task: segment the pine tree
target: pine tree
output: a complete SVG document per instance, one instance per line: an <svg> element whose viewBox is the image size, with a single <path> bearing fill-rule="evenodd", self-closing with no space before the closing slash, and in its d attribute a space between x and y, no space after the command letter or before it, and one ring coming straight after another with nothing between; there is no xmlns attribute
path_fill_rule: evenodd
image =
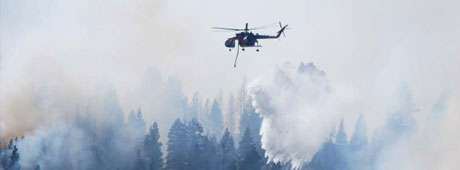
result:
<svg viewBox="0 0 460 170"><path fill-rule="evenodd" d="M350 155L348 142L344 127L343 118L340 123L339 127L335 136L335 142L332 140L334 131L332 132L331 137L323 143L319 150L313 157L311 161L308 165L309 168L315 170L321 170L325 169L330 170L346 170L350 169L349 166L349 155Z"/></svg>
<svg viewBox="0 0 460 170"><path fill-rule="evenodd" d="M189 108L188 114L185 119L188 121L192 120L193 119L198 119L198 115L200 115L201 109L202 106L200 97L198 92L195 92L193 95Z"/></svg>
<svg viewBox="0 0 460 170"><path fill-rule="evenodd" d="M248 100L247 92L246 87L246 79L244 79L237 94L235 104L236 112L238 120L236 120L237 126L235 130L235 140L239 141L244 132L244 131L247 127L247 122L243 121L243 115L245 112L245 107Z"/></svg>
<svg viewBox="0 0 460 170"><path fill-rule="evenodd" d="M217 141L214 137L208 138L210 137L204 137L204 151L202 157L202 161L204 166L203 169L206 170L211 170L220 169L219 167L220 163L219 160L221 160L221 156L222 155L218 154L218 145Z"/></svg>
<svg viewBox="0 0 460 170"><path fill-rule="evenodd" d="M115 144L113 149L112 147L110 151L114 151L113 156L117 157L117 163L121 164L116 166L116 167L125 169L129 169L140 166L142 165L136 165L137 157L137 151L143 150L143 143L145 139L145 124L142 113L139 108L137 112L133 111L130 112L126 125L122 130L111 142L119 140L124 140L120 142L126 144L122 147L117 147ZM133 158L131 159L126 159L126 157ZM114 163L110 163L111 165L115 165ZM115 154L119 152L121 154Z"/></svg>
<svg viewBox="0 0 460 170"><path fill-rule="evenodd" d="M210 130L212 134L216 136L220 136L222 134L223 128L223 116L222 111L220 105L217 101L218 100L214 100L212 106L211 105L210 120L211 128Z"/></svg>
<svg viewBox="0 0 460 170"><path fill-rule="evenodd" d="M263 158L258 152L255 144L252 137L251 136L249 128L248 127L245 131L239 144L238 153L239 158L238 161L238 166L240 170L256 170L261 169L264 164L263 159Z"/></svg>
<svg viewBox="0 0 460 170"><path fill-rule="evenodd" d="M347 158L349 168L355 170L361 170L372 169L372 163L371 165L372 155L374 155L370 151L370 147L367 146L368 142L365 121L363 115L360 115L357 121L356 120L355 129L353 135L350 142L350 151L348 155L347 154L348 160Z"/></svg>
<svg viewBox="0 0 460 170"><path fill-rule="evenodd" d="M163 166L163 162L161 149L161 145L162 145L159 141L160 137L158 125L155 121L150 128L148 133L145 138L144 143L144 151L146 159L147 167L148 170L160 170Z"/></svg>
<svg viewBox="0 0 460 170"><path fill-rule="evenodd" d="M215 145L212 140L208 139L207 137L203 135L203 128L199 122L195 119L192 119L192 121L188 123L188 144L183 148L189 151L189 157L188 157L190 164L190 169L198 169L207 170L207 169L211 170L217 168L210 168L214 166L213 160L216 156L216 150Z"/></svg>
<svg viewBox="0 0 460 170"><path fill-rule="evenodd" d="M142 143L142 138L144 137L145 131L145 123L141 109L137 109L139 110L136 112L132 111L130 114L128 118L128 127L132 136L132 137L136 138L133 140L137 140L135 142L136 145Z"/></svg>
<svg viewBox="0 0 460 170"><path fill-rule="evenodd" d="M168 136L169 140L168 141L168 145L167 149L168 153L166 159L166 169L169 170L187 170L189 166L190 163L188 159L188 153L189 153L187 149L183 149L188 146L187 138L188 140L187 133L187 128L185 124L179 119L176 119L169 131Z"/></svg>
<svg viewBox="0 0 460 170"><path fill-rule="evenodd" d="M227 128L220 142L220 149L221 157L221 161L220 163L222 167L220 168L223 170L232 170L236 169L237 165L237 155L233 139Z"/></svg>
<svg viewBox="0 0 460 170"><path fill-rule="evenodd" d="M350 142L352 149L362 149L368 143L366 125L363 116L364 115L360 115L356 123L354 132Z"/></svg>
<svg viewBox="0 0 460 170"><path fill-rule="evenodd" d="M227 112L225 116L225 122L226 128L228 128L230 132L234 133L237 129L236 128L237 125L235 124L238 123L234 120L236 120L236 114L235 116L236 111L235 98L233 95L230 95L229 100L228 98Z"/></svg>
<svg viewBox="0 0 460 170"><path fill-rule="evenodd" d="M244 132L245 129L249 128L252 138L256 140L260 138L259 134L262 121L262 118L256 113L255 108L252 106L250 98L243 103L241 103L242 105L242 109L240 113L240 132ZM244 134L239 134L242 135Z"/></svg>
<svg viewBox="0 0 460 170"><path fill-rule="evenodd" d="M20 158L19 154L18 149L14 143L12 151L10 158L10 161L9 168L6 169L15 170L19 170L20 168L19 164L18 162Z"/></svg>
<svg viewBox="0 0 460 170"><path fill-rule="evenodd" d="M141 151L139 150L137 150L136 153L136 159L134 165L134 170L147 170L146 166L145 161L142 157L141 155Z"/></svg>
<svg viewBox="0 0 460 170"><path fill-rule="evenodd" d="M335 170L336 168L336 164L338 159L337 152L335 145L333 143L332 139L329 139L321 145L320 149L315 154L309 164L308 164L306 169L317 170Z"/></svg>
<svg viewBox="0 0 460 170"><path fill-rule="evenodd" d="M209 99L207 97L202 104L200 108L200 112L199 112L197 120L205 126L203 127L207 127L206 130L207 131L208 131L208 127L211 127L210 121L210 117L211 103Z"/></svg>
<svg viewBox="0 0 460 170"><path fill-rule="evenodd" d="M336 138L335 143L338 145L346 145L348 143L347 138L347 136L345 132L343 120L343 118L340 123L340 125L338 131L336 135Z"/></svg>
<svg viewBox="0 0 460 170"><path fill-rule="evenodd" d="M334 151L336 155L336 157L334 161L335 169L338 170L344 170L348 169L348 166L347 157L349 153L349 148L347 136L345 132L344 125L344 120L342 119L337 133L334 147Z"/></svg>

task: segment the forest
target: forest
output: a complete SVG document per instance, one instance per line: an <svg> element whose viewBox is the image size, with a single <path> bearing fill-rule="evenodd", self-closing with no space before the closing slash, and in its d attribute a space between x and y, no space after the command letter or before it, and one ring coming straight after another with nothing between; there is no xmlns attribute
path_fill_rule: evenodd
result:
<svg viewBox="0 0 460 170"><path fill-rule="evenodd" d="M171 92L170 84L166 80L166 89L158 90L174 96L168 99L167 103L173 103L171 112L179 112L169 127L160 127L158 122L145 122L142 108L132 111L125 117L114 91L109 91L100 104L103 113L102 119L94 114L91 108L77 109L75 117L37 131L33 135L15 137L3 143L0 152L0 161L2 169L8 170L31 169L91 169L158 170L162 169L169 170L282 170L292 169L313 170L347 170L376 169L380 152L392 144L410 136L416 130L416 124L412 114L416 110L409 92L403 94L407 106L392 114L388 117L383 127L375 131L371 140L368 136L365 118L362 114L355 122L353 134L346 134L343 119L336 126L327 138L323 139L323 144L310 160L305 160L301 167L296 167L288 162L270 160L267 156L261 142L261 130L262 119L253 106L253 99L247 95L246 84L242 85L236 97L230 95L225 105L221 96L211 100L207 99L203 100L197 92L190 100L179 92ZM298 68L298 72L306 72L303 63ZM161 136L161 128L166 129L165 136Z"/></svg>

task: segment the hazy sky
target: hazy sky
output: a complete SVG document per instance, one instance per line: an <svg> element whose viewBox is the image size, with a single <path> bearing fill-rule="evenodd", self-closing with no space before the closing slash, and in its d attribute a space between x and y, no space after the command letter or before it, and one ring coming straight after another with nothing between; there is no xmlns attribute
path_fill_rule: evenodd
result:
<svg viewBox="0 0 460 170"><path fill-rule="evenodd" d="M167 0L101 0L65 1L2 0L0 4L0 51L1 63L0 80L2 96L18 95L22 91L21 86L46 80L64 81L77 87L101 83L114 83L126 110L136 105L123 100L137 84L148 67L156 67L166 75L172 75L180 78L187 96L198 90L206 96L214 96L220 91L234 91L245 77L250 81L263 75L286 62L297 63L301 61L314 62L320 69L325 71L329 80L338 87L347 89L343 96L349 97L351 103L360 103L360 108L352 106L346 112L384 112L382 104L401 83L407 83L413 90L420 107L428 107L443 93L458 94L460 65L460 24L459 1L381 0L374 1L356 0L349 1L331 0L314 1L310 0L293 0L287 1L265 0L245 1L241 0L229 1L204 0L200 1ZM243 27L245 22L255 26L278 22L279 20L293 28L286 32L287 37L279 40L267 40L260 43L264 46L258 54L253 48L241 53L237 69L232 67L235 53L227 51L223 44L225 39L234 34L230 32L215 32L209 28L214 26L233 27ZM277 26L260 32L274 35Z"/></svg>
<svg viewBox="0 0 460 170"><path fill-rule="evenodd" d="M455 65L459 63L458 51L460 20L456 17L460 14L456 9L460 4L456 1L417 1L413 0L367 1L360 0L346 1L331 0L319 1L292 0L288 1L263 0L249 1L216 1L212 0L192 1L169 0L104 1L106 0L65 2L53 1L1 1L1 52L3 67L9 67L8 63L32 62L53 58L62 68L80 70L96 70L104 75L109 74L111 79L122 82L126 79L133 79L149 66L157 67L166 73L180 77L187 92L198 90L213 96L221 88L225 89L237 87L243 77L254 78L284 62L313 61L327 72L332 80L360 87L366 86L377 76L388 70L394 74L405 74L409 77L420 75L424 77L438 78L452 75L460 70ZM288 24L293 28L287 32L287 39L262 41L263 48L259 54L252 49L243 52L237 69L231 68L235 54L227 51L223 45L224 40L234 33L214 32L209 28L213 26L242 27L246 21L255 26L273 23L278 21ZM274 27L261 32L273 34L278 28Z"/></svg>

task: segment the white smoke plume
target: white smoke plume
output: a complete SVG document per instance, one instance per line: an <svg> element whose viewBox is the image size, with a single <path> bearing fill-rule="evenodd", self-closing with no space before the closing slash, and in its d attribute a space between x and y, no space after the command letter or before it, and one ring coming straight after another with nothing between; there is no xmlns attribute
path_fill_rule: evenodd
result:
<svg viewBox="0 0 460 170"><path fill-rule="evenodd" d="M381 152L376 152L375 169L451 169L458 166L458 160L456 156L460 152L459 135L454 132L459 121L458 112L458 98L455 91L450 92L448 96L442 95L437 99L424 98L435 102L428 104L420 104L422 94L412 94L410 87L403 83L404 88L396 90L396 95L385 94L389 89L377 93L382 93L379 98L368 99L376 101L362 102L362 96L350 95L350 89L338 84L333 84L327 79L326 74L311 63L307 64L302 63L298 68L290 64L286 64L276 68L274 72L252 82L249 86L249 93L253 100L253 105L262 118L261 137L262 146L266 151L266 155L270 161L288 163L292 163L294 168L300 168L305 162L309 162L314 154L320 149L321 144L334 135L334 131L340 120L344 119L348 139L352 136L353 129L346 128L354 125L346 125L356 121L356 115L361 114L365 116L368 127L369 142L374 142L372 147L376 147L381 142L387 143ZM393 114L399 112L408 114L407 121L413 121L411 131L405 132L407 136L402 138L396 138L390 133L401 133L397 131L378 133L387 130L387 121ZM372 107L382 110L378 112L349 112ZM388 89L395 85L391 83L386 83Z"/></svg>
<svg viewBox="0 0 460 170"><path fill-rule="evenodd" d="M309 160L333 130L337 122L341 118L340 109L340 98L335 91L331 88L324 71L319 70L313 63L303 64L297 68L287 63L281 67L277 68L275 72L265 79L255 81L249 88L249 94L254 99L253 104L257 111L263 118L261 130L262 139L262 147L267 150L267 156L272 160L276 162L290 162L296 167L300 167L305 160Z"/></svg>

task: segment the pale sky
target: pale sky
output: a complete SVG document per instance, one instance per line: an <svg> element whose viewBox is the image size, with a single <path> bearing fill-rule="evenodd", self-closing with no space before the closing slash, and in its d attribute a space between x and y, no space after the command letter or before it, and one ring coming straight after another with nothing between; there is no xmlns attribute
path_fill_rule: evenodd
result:
<svg viewBox="0 0 460 170"><path fill-rule="evenodd" d="M428 108L443 92L458 94L460 66L460 22L459 1L449 0L437 1L421 0L344 0L291 0L287 1L267 0L244 1L240 0L228 1L206 0L196 1L174 0L100 0L66 1L2 0L0 4L0 49L1 65L0 76L1 92L21 91L19 84L28 84L31 79L54 78L50 74L62 74L63 81L75 82L77 86L84 86L96 82L114 83L126 108L131 108L135 105L123 99L139 81L147 68L156 67L165 74L178 77L182 82L185 93L190 96L195 90L208 97L214 97L221 89L226 93L237 90L245 77L251 81L271 71L284 63L314 62L318 67L326 72L329 80L339 88L345 88L351 103L360 103L360 107L350 106L349 112L383 112L382 105L401 83L406 83L413 89L419 106ZM209 28L216 26L227 27L243 27L247 21L251 27L274 23L280 21L292 28L286 32L287 37L279 40L265 40L260 43L264 46L258 54L253 48L241 53L237 68L232 68L235 52L229 52L223 45L226 38L233 36L232 32L215 32ZM274 34L279 29L275 26L260 33Z"/></svg>

